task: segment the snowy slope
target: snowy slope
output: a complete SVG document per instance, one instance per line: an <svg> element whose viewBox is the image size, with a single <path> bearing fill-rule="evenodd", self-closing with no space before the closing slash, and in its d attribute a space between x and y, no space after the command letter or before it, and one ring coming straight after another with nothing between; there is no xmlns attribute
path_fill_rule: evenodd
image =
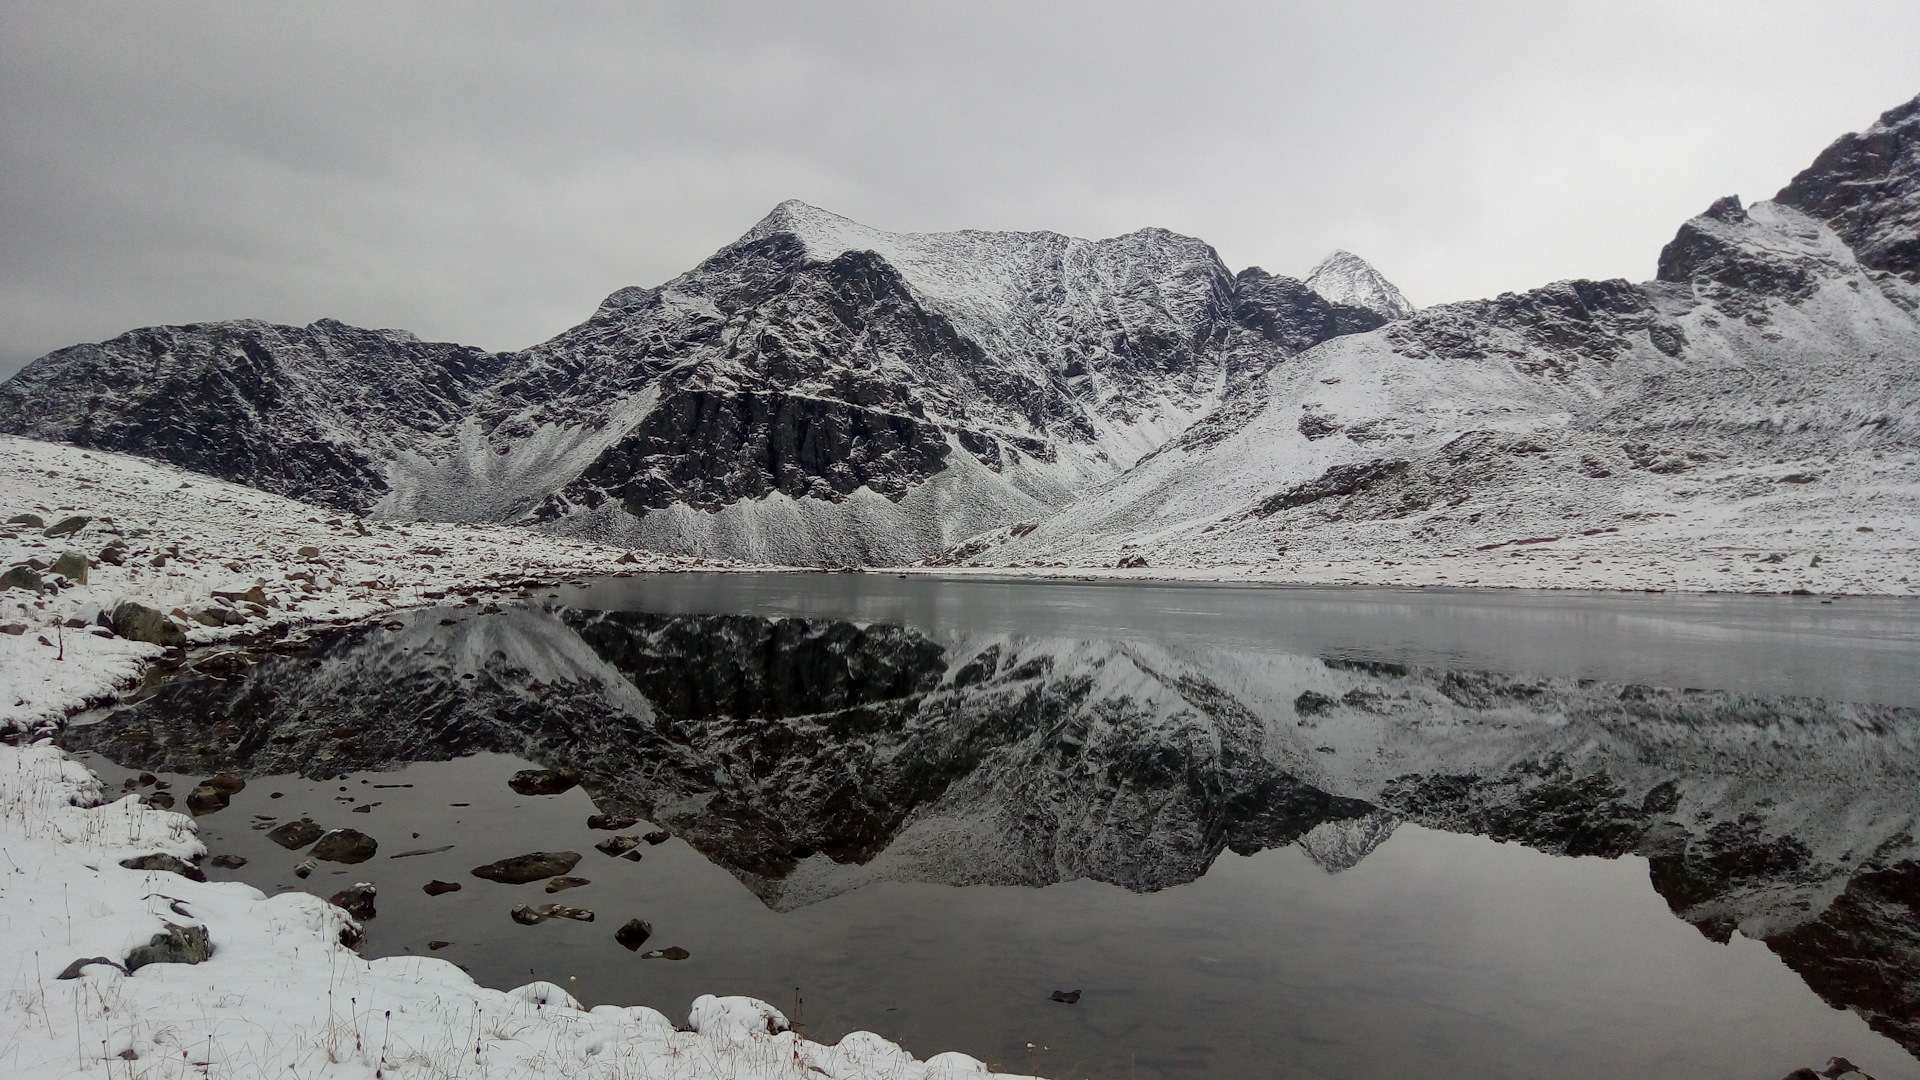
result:
<svg viewBox="0 0 1920 1080"><path fill-rule="evenodd" d="M779 1011L752 998L700 996L682 1026L650 1008L603 1005L588 1009L557 985L538 981L508 991L482 987L452 963L424 956L362 959L344 944L359 932L345 911L301 891L269 897L240 883L196 881L173 871L125 868L120 860L156 856L195 860L206 853L188 816L144 806L137 794L109 801L98 780L50 746L0 747L0 842L21 870L0 883L9 918L0 922L0 1014L10 1026L0 1065L9 1076L55 1077L304 1075L397 1078L514 1077L595 1080L803 1080L822 1075L860 1080L947 1080L994 1075L978 1060L952 1052L921 1061L876 1035L856 1031L831 1048L799 1038ZM139 949L167 936L208 946L205 956L123 967Z"/></svg>
<svg viewBox="0 0 1920 1080"><path fill-rule="evenodd" d="M1380 317L1257 270L1231 276L1207 244L1155 228L1096 242L1047 233L893 234L790 201L698 267L655 289L620 289L581 325L522 353L492 354L325 322L301 329L248 322L157 328L45 356L0 389L0 429L88 446L127 449L337 508L372 509L387 519L544 523L556 531L602 541L789 563L897 563L925 557L981 531L1041 518L1165 444L1246 378L1327 337L1375 327Z"/></svg>
<svg viewBox="0 0 1920 1080"><path fill-rule="evenodd" d="M1569 281L1485 301L1438 305L1372 332L1333 339L1272 370L1140 465L1025 535L968 555L971 564L1108 565L1136 556L1154 567L1252 566L1279 578L1750 589L1835 588L1881 592L1913 592L1920 470L1920 287L1900 276L1897 244L1872 233L1871 265L1824 219L1776 200L1745 208L1727 198L1686 224L1663 254L1655 283ZM1850 191L1879 204L1914 197L1920 99L1883 119L1877 143L1904 147L1881 183L1795 181L1782 200L1809 188ZM1820 206L1845 227L1850 211L1828 197Z"/></svg>

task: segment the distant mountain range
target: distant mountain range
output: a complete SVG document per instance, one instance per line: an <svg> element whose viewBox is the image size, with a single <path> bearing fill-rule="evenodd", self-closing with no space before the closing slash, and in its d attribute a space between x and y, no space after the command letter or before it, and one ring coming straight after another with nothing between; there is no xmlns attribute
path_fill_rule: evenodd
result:
<svg viewBox="0 0 1920 1080"><path fill-rule="evenodd" d="M145 455L326 506L393 518L521 522L632 546L788 564L1243 562L1358 543L1414 553L1677 519L1685 529L1744 529L1800 520L1915 514L1920 369L1920 97L1831 147L1770 202L1723 199L1679 229L1652 282L1578 281L1419 311L1359 257L1337 252L1302 281L1251 268L1233 274L1206 243L1154 228L1098 242L1045 233L888 234L791 201L700 265L659 287L618 290L583 324L531 349L500 354L323 320L302 328L241 321L150 328L48 354L0 386L0 432Z"/></svg>

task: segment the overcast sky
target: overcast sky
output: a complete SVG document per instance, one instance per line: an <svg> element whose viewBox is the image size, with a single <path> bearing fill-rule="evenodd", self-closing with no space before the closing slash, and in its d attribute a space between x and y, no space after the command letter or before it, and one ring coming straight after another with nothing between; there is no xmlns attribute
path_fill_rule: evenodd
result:
<svg viewBox="0 0 1920 1080"><path fill-rule="evenodd" d="M1420 304L1495 294L1570 276L1647 278L1676 225L1720 195L1769 196L1834 138L1920 92L1920 4L1821 2L1233 3L813 3L109 4L0 2L0 376L50 349L143 325L250 316L301 325L323 316L497 348L525 347L582 319L614 288L662 283L739 235L781 200L795 197L882 229L1045 229L1098 238L1154 224L1207 239L1229 263L1300 275L1338 246L1363 254Z"/></svg>

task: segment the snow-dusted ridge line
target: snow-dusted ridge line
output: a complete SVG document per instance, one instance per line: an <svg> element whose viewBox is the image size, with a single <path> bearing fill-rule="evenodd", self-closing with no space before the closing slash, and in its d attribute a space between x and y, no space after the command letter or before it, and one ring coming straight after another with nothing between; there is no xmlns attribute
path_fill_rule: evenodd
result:
<svg viewBox="0 0 1920 1080"><path fill-rule="evenodd" d="M584 323L524 351L497 354L324 320L294 328L247 320L144 329L48 354L0 386L0 432L142 454L337 509L370 510L389 520L542 523L566 535L738 559L814 565L897 564L927 557L974 534L1047 515L1163 447L1249 378L1316 342L1379 325L1380 314L1330 302L1300 282L1250 269L1233 275L1207 243L1154 227L1096 241L1043 232L889 233L790 201L699 265L657 288L621 288Z"/></svg>
<svg viewBox="0 0 1920 1080"><path fill-rule="evenodd" d="M481 987L450 962L414 957L363 960L339 941L351 922L342 910L299 891L269 898L242 883L196 882L170 872L123 869L119 860L157 854L192 860L206 854L189 817L143 805L136 795L108 802L96 777L49 744L0 745L0 910L0 1021L9 1033L0 1049L0 1075L112 1078L179 1059L229 1074L417 1077L486 1076L812 1080L819 1075L927 1080L991 1075L980 1061L952 1052L918 1062L894 1044L862 1031L829 1048L795 1036L777 1010L753 999L701 997L683 1030L652 1008L601 1006L586 1011L559 986L537 982L508 992ZM211 593L261 586L276 606L234 628L178 622L193 642L210 643L250 630L348 622L535 578L689 568L695 561L658 556L622 563L623 551L520 529L422 524L354 529L353 519L262 492L134 457L0 436L0 512L91 519L76 535L48 540L39 528L0 527L0 559L49 559L68 549L93 554L117 537L130 548L124 567L96 559L86 582L38 596L13 588L0 594L0 623L25 630L0 634L0 730L37 729L132 682L162 648L64 626L130 599L163 611L226 608ZM108 964L84 965L74 980L55 978L74 961L96 956L118 961L169 926L204 927L214 952L201 964L160 963L127 974ZM288 573L313 574L312 591ZM177 545L159 567L148 562Z"/></svg>

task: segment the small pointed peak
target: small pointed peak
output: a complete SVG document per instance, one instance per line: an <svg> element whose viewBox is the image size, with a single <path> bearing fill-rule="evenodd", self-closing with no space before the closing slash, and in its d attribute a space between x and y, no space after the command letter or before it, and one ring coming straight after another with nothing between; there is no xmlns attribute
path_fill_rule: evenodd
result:
<svg viewBox="0 0 1920 1080"><path fill-rule="evenodd" d="M1737 195L1727 195L1713 202L1705 212L1704 216L1730 224L1734 224L1747 220L1747 215Z"/></svg>
<svg viewBox="0 0 1920 1080"><path fill-rule="evenodd" d="M1308 287L1325 299L1333 303L1370 310L1390 321L1410 314L1416 309L1397 288L1362 258L1344 250L1337 250L1319 263L1305 280Z"/></svg>
<svg viewBox="0 0 1920 1080"><path fill-rule="evenodd" d="M871 238L882 234L858 223L796 199L789 199L779 204L741 238L739 243L749 243L773 236L786 235L799 239L813 258L829 258L846 250L873 246Z"/></svg>

